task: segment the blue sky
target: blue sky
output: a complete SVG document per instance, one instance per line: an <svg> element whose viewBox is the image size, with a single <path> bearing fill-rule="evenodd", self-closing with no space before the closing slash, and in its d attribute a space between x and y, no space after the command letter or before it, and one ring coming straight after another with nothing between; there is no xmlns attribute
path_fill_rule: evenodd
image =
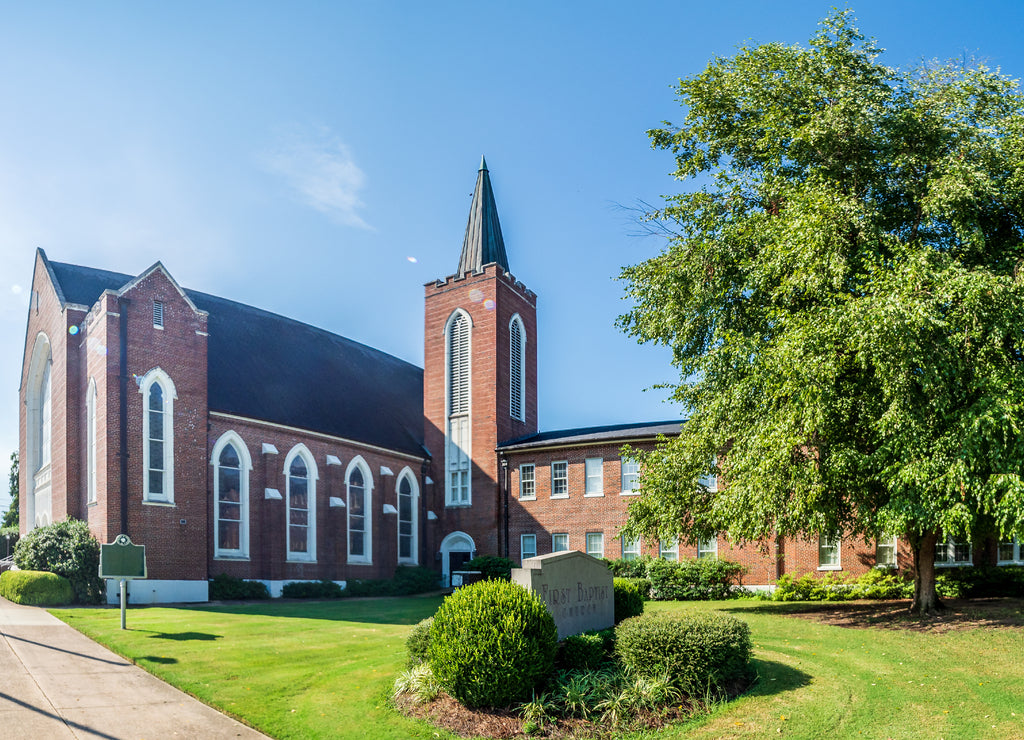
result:
<svg viewBox="0 0 1024 740"><path fill-rule="evenodd" d="M671 87L745 41L805 43L830 5L817 2L411 2L9 3L0 6L0 449L5 473L9 452L17 448L19 375L34 249L42 246L51 259L137 274L159 259L183 285L254 305L332 330L421 365L423 283L455 271L480 154L487 156L512 271L539 295L540 424L543 429L673 418L679 414L652 385L677 378L664 348L640 347L613 327L624 307L618 270L660 251L658 238L637 236L629 207L677 191L670 154L650 150L645 130L682 116ZM977 57L1015 77L1024 75L1024 2L887 1L853 3L862 30L878 39L890 66L907 67L926 59Z"/></svg>

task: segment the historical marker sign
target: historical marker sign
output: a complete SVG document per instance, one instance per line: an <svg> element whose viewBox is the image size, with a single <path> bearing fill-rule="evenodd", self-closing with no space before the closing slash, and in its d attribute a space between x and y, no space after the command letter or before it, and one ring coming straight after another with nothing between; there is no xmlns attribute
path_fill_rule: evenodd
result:
<svg viewBox="0 0 1024 740"><path fill-rule="evenodd" d="M576 551L562 551L523 560L523 567L512 571L512 580L537 594L546 604L556 623L559 639L586 631L604 629L614 625L614 598L612 573L605 564L589 555Z"/></svg>
<svg viewBox="0 0 1024 740"><path fill-rule="evenodd" d="M145 552L145 546L132 544L129 537L123 534L119 534L112 543L101 545L99 572L99 577L103 579L116 579L123 580L147 578L147 570Z"/></svg>

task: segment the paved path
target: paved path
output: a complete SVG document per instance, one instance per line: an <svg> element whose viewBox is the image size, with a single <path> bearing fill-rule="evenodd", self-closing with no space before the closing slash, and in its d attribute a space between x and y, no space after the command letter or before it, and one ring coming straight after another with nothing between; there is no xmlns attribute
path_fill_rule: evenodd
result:
<svg viewBox="0 0 1024 740"><path fill-rule="evenodd" d="M197 738L217 740L229 738L259 739L267 737L224 715L158 679L75 631L41 608L16 605L0 597L0 740L50 740L79 739L156 740L166 738Z"/></svg>

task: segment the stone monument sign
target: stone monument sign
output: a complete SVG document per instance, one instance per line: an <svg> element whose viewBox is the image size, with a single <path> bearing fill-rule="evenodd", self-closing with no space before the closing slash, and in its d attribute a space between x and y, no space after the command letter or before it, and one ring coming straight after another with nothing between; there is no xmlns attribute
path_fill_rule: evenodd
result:
<svg viewBox="0 0 1024 740"><path fill-rule="evenodd" d="M614 604L613 577L609 568L596 558L578 551L564 551L525 559L522 568L512 569L512 581L536 593L545 603L557 626L559 639L586 631L604 629L614 625Z"/></svg>

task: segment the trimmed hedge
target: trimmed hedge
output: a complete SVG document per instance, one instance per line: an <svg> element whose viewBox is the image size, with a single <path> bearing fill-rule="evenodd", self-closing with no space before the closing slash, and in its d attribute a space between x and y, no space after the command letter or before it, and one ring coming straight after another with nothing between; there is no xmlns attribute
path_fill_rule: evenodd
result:
<svg viewBox="0 0 1024 740"><path fill-rule="evenodd" d="M663 612L628 619L616 628L616 655L626 669L645 676L667 676L672 683L694 695L709 691L720 692L747 676L752 645L748 625L740 620L720 614L683 615Z"/></svg>
<svg viewBox="0 0 1024 740"><path fill-rule="evenodd" d="M80 603L100 603L104 594L104 583L98 576L100 547L98 542L89 530L86 522L75 519L68 519L34 529L18 542L14 556L15 564L22 570L48 571L67 578L71 583L76 601Z"/></svg>
<svg viewBox="0 0 1024 740"><path fill-rule="evenodd" d="M349 580L342 596L394 596L409 595L436 590L439 586L439 576L434 570L421 566L398 566L393 579L381 579Z"/></svg>
<svg viewBox="0 0 1024 740"><path fill-rule="evenodd" d="M482 556L478 556L465 563L462 569L473 571L480 571L485 579L497 579L510 580L511 571L515 566L515 562L507 558L488 555Z"/></svg>
<svg viewBox="0 0 1024 740"><path fill-rule="evenodd" d="M617 624L625 619L643 614L644 608L644 595L637 583L637 579L613 578L614 604L614 620Z"/></svg>
<svg viewBox="0 0 1024 740"><path fill-rule="evenodd" d="M282 598L309 599L326 599L341 598L343 594L342 588L336 583L328 579L317 581L306 581L290 582L283 585L282 592Z"/></svg>
<svg viewBox="0 0 1024 740"><path fill-rule="evenodd" d="M731 598L737 595L737 587L745 569L739 563L713 558L702 558L678 561L652 560L647 568L652 590L652 597L657 600L718 600Z"/></svg>
<svg viewBox="0 0 1024 740"><path fill-rule="evenodd" d="M229 600L262 600L270 598L270 594L265 584L258 581L245 580L222 573L209 580L209 597L210 601Z"/></svg>
<svg viewBox="0 0 1024 740"><path fill-rule="evenodd" d="M553 618L540 598L517 584L500 580L485 580L460 589L445 599L435 616L429 630L429 662L435 677L447 692L468 707L504 707L529 698L536 687L550 677L557 648L557 632Z"/></svg>
<svg viewBox="0 0 1024 740"><path fill-rule="evenodd" d="M566 637L561 644L558 656L558 664L565 670L594 670L611 659L615 643L614 631L609 629L600 631L590 631Z"/></svg>
<svg viewBox="0 0 1024 740"><path fill-rule="evenodd" d="M420 621L413 627L406 639L406 646L408 655L407 664L408 669L416 666L427 662L430 642L430 627L433 621L432 617Z"/></svg>
<svg viewBox="0 0 1024 740"><path fill-rule="evenodd" d="M58 606L70 604L74 596L72 585L68 579L50 572L26 570L10 570L0 575L0 595L16 604Z"/></svg>

